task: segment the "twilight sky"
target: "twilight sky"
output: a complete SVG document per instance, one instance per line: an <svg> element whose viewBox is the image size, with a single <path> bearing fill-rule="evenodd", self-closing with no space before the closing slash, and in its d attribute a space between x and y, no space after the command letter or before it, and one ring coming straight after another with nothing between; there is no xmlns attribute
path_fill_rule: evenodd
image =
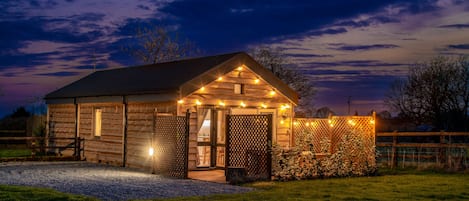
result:
<svg viewBox="0 0 469 201"><path fill-rule="evenodd" d="M436 55L454 56L469 55L469 1L459 0L421 0L409 1L387 0L334 0L320 1L302 0L290 1L280 0L266 1L150 0L30 0L0 1L0 117L12 112L18 106L27 106L40 100L45 94L91 73L95 64L99 70L140 64L121 50L122 45L131 44L136 27L151 24L162 24L190 39L207 55L247 50L262 45L282 48L288 56L288 60L315 81L318 92L315 102L316 107L328 106L338 114L347 114L347 98L351 96L352 110L364 114L372 109L379 111L384 109L383 98L392 80L404 76L410 64L427 60Z"/></svg>

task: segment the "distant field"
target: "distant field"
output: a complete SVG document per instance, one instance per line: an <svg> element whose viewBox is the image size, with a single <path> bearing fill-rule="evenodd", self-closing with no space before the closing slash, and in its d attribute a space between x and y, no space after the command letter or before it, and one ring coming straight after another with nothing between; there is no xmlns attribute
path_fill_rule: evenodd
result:
<svg viewBox="0 0 469 201"><path fill-rule="evenodd" d="M258 189L252 192L241 194L218 195L191 197L183 197L168 199L154 199L157 200L167 200L174 201L178 200L195 201L208 200L252 201L275 200L296 200L300 201L313 200L422 200L469 200L469 174L459 173L453 173L431 172L431 171L419 172L411 169L402 171L386 170L382 171L383 176L347 178L321 179L305 181L277 182L258 182L244 185ZM10 186L4 186L0 185L0 200L92 200L94 199L75 195L61 193L50 189Z"/></svg>
<svg viewBox="0 0 469 201"><path fill-rule="evenodd" d="M31 150L29 149L0 149L0 158L4 158L21 157L26 157L31 156Z"/></svg>

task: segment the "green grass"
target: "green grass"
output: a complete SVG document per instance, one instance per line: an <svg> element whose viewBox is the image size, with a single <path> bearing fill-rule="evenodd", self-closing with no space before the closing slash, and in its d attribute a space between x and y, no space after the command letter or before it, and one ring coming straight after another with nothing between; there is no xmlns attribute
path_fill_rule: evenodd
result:
<svg viewBox="0 0 469 201"><path fill-rule="evenodd" d="M469 174L438 172L434 170L426 171L418 171L410 169L402 170L392 170L384 169L379 172L384 176L345 178L323 179L303 181L279 182L259 182L243 185L257 189L252 192L241 194L218 195L189 197L183 197L168 199L154 199L168 201L175 200L198 201L205 200L209 201L214 200L244 201L283 200L299 201L306 200L341 200L345 201L354 200L443 200L469 200ZM96 199L76 195L61 193L50 189L0 185L0 200L94 200Z"/></svg>
<svg viewBox="0 0 469 201"><path fill-rule="evenodd" d="M351 200L469 200L469 174L430 173L408 174L405 172L392 175L378 176L374 177L340 178L319 180L280 182L259 182L246 185L247 186L256 188L255 192L250 192L245 194L205 196L154 200L184 200L188 201L201 200L219 200L242 201L255 200L253 201L270 200L290 200L294 201L309 200L342 200L346 201Z"/></svg>
<svg viewBox="0 0 469 201"><path fill-rule="evenodd" d="M59 192L51 189L43 188L39 188L19 186L14 186L0 185L0 200L5 201L21 201L25 200L32 201L69 201L67 200L74 201L93 201L98 199L83 196L64 193Z"/></svg>
<svg viewBox="0 0 469 201"><path fill-rule="evenodd" d="M27 157L31 156L31 150L29 149L0 149L0 158L4 158L21 157Z"/></svg>

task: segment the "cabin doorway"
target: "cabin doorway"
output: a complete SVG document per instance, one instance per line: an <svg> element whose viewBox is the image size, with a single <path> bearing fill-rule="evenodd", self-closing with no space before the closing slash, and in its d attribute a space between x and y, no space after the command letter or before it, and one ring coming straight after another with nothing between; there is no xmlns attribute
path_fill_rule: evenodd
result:
<svg viewBox="0 0 469 201"><path fill-rule="evenodd" d="M225 168L225 143L226 133L225 128L226 114L227 114L226 110L215 109L211 108L204 108L199 111L199 116L198 120L201 125L199 131L197 135L197 152L198 154L196 166L200 169L208 169Z"/></svg>

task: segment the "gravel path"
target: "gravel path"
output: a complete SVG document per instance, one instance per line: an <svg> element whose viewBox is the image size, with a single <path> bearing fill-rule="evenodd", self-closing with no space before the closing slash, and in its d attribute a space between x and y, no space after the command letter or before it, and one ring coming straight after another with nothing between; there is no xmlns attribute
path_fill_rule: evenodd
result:
<svg viewBox="0 0 469 201"><path fill-rule="evenodd" d="M160 176L126 168L116 167L99 164L94 164L83 162L17 162L13 163L0 163L0 184L20 185L52 188L62 192L92 196L104 200L119 200L138 199L159 198L202 195L217 194L240 193L251 191L251 188L242 187L194 180L187 180L171 179Z"/></svg>

